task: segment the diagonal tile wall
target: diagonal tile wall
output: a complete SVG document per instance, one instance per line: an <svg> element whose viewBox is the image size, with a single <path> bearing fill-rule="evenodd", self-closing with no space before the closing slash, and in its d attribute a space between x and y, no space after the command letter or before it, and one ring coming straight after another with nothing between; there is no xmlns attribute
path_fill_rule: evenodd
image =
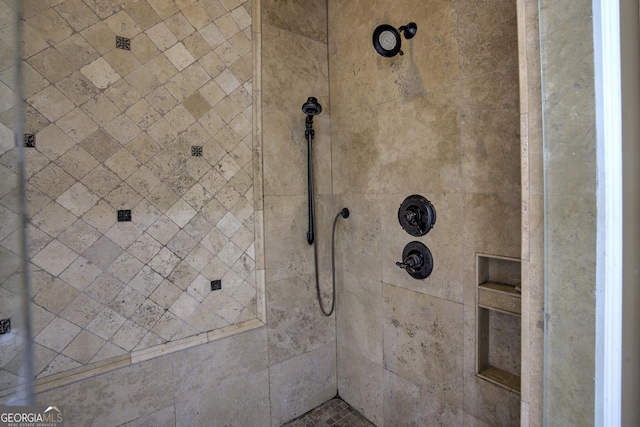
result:
<svg viewBox="0 0 640 427"><path fill-rule="evenodd" d="M251 1L238 0L33 0L24 2L24 38L25 132L34 146L27 149L27 192L31 222L29 228L33 290L34 344L37 379L178 339L256 318L253 185ZM9 153L0 157L0 163L10 169L14 160ZM13 114L1 113L0 121L10 128ZM9 372L17 369L19 355L3 367ZM221 280L221 290L212 290L215 280ZM0 244L6 249L10 242L5 238Z"/></svg>

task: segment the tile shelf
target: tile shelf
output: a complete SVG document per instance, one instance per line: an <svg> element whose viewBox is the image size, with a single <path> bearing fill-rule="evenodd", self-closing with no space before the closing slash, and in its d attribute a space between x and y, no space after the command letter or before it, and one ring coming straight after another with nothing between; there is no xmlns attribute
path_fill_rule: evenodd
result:
<svg viewBox="0 0 640 427"><path fill-rule="evenodd" d="M477 310L476 375L485 380L514 392L520 393L520 330L521 298L520 291L516 288L520 283L520 260L512 258L491 255L477 254L476 259L477 274L476 278L477 290L476 296Z"/></svg>

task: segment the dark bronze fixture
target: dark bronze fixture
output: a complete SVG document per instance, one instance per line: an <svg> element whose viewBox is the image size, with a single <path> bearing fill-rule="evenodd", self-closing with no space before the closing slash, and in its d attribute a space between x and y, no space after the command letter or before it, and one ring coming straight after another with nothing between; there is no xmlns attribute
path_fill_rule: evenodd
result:
<svg viewBox="0 0 640 427"><path fill-rule="evenodd" d="M383 24L379 26L374 30L372 39L375 50L383 57L392 57L398 54L403 55L401 48L401 38L400 33L402 33L406 39L411 39L417 33L417 25L413 22L410 23L397 29L392 26L387 24Z"/></svg>

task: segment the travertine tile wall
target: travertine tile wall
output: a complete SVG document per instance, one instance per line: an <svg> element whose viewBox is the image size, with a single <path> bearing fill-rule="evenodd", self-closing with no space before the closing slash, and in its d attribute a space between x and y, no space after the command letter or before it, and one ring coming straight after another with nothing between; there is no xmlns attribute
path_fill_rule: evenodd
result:
<svg viewBox="0 0 640 427"><path fill-rule="evenodd" d="M475 259L476 252L521 258L521 226L520 125L517 17L515 0L476 2L445 0L419 1L375 1L329 2L329 44L334 198L351 209L351 216L337 237L340 263L337 325L339 394L377 425L518 425L520 418L520 395L475 377L476 332ZM402 231L396 213L404 198L417 192L432 201L437 211L437 224L426 236L415 238ZM376 26L385 23L398 27L414 20L419 28L414 39L403 41L404 55L385 59L374 51L370 37ZM394 264L400 260L404 245L416 239L430 247L436 265L427 280L415 280Z"/></svg>
<svg viewBox="0 0 640 427"><path fill-rule="evenodd" d="M320 279L324 290L330 291L329 244L333 212L339 208L332 205L331 133L327 44L327 5L325 1L291 0L287 1L263 0L262 5L263 115L264 197L267 323L269 342L269 351L272 425L277 426L304 413L335 396L337 389L336 377L335 316L326 317L321 313L316 300L313 247L307 244L307 144L305 138L305 116L300 108L310 95L317 97L324 111L314 118L315 137L313 143L317 228L316 243L319 247Z"/></svg>
<svg viewBox="0 0 640 427"><path fill-rule="evenodd" d="M596 252L597 218L597 174L593 28L592 3L588 1L569 2L541 0L540 7L541 62L545 152L545 204L544 208L546 261L545 282L545 398L544 419L546 424L569 425L594 425L595 373L596 266L598 261Z"/></svg>
<svg viewBox="0 0 640 427"><path fill-rule="evenodd" d="M543 372L544 350L544 190L540 58L540 44L538 6L538 0L518 0L518 10L520 73L521 149L522 189L522 324L521 413L521 426L543 426Z"/></svg>
<svg viewBox="0 0 640 427"><path fill-rule="evenodd" d="M40 378L257 318L255 267L252 122L252 52L251 2L237 0L187 1L50 1L24 1L24 81L26 104L25 133L35 136L35 147L27 149L27 188L33 296L34 341L36 377ZM119 222L120 210L130 210L130 221ZM5 366L10 373L17 369L19 356ZM9 168L14 158L5 154L0 162ZM213 280L222 280L222 290L211 291ZM3 123L8 126L11 114L4 114Z"/></svg>

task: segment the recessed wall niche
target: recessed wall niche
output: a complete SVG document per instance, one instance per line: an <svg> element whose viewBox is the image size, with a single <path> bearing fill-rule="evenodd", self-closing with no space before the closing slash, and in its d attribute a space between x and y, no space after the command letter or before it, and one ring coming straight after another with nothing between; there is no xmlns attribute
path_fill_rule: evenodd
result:
<svg viewBox="0 0 640 427"><path fill-rule="evenodd" d="M521 304L520 285L521 281L520 260L512 258L490 255L476 254L477 288L477 339L476 370L477 376L514 392L520 393L521 349Z"/></svg>

